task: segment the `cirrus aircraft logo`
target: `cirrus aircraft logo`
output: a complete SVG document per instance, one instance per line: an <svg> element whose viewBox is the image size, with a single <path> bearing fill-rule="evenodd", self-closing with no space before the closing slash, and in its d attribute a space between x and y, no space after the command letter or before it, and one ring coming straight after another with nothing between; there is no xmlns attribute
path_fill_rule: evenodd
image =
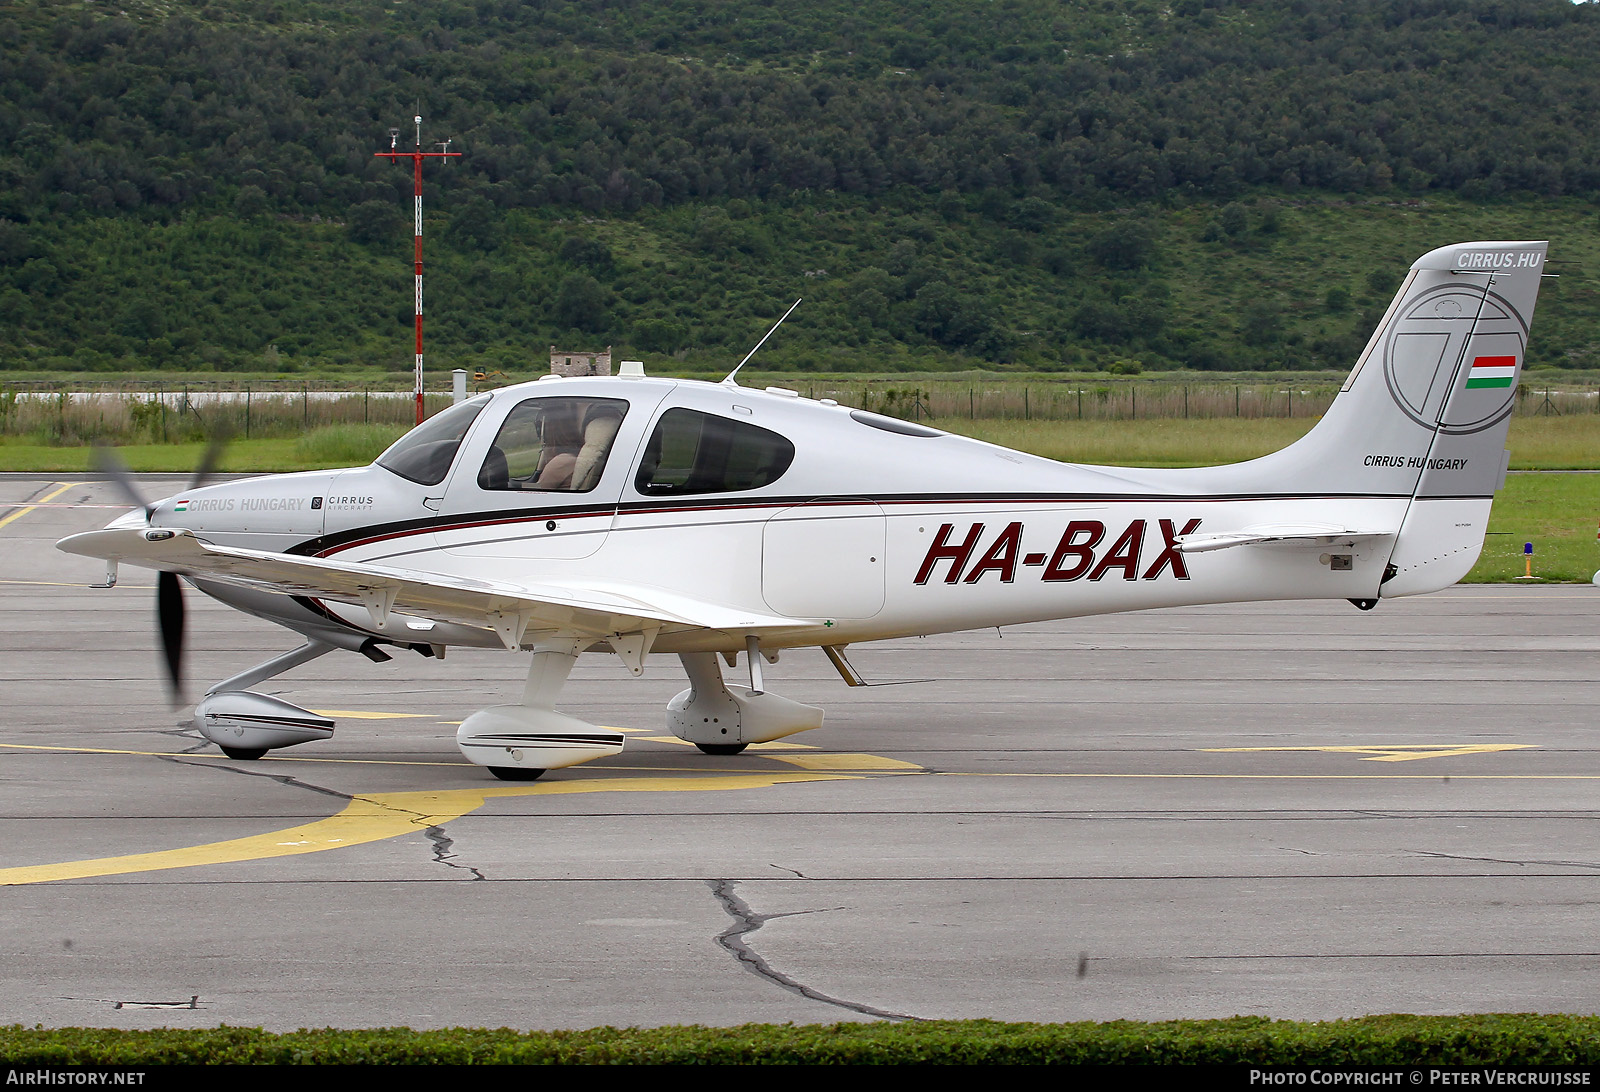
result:
<svg viewBox="0 0 1600 1092"><path fill-rule="evenodd" d="M1516 381L1526 342L1526 325L1509 301L1491 288L1453 282L1424 290L1405 302L1386 333L1383 348L1383 370L1388 390L1399 410L1423 428L1458 435L1476 433L1500 423L1511 411ZM1470 252L1461 259L1487 260L1518 259L1518 253Z"/></svg>

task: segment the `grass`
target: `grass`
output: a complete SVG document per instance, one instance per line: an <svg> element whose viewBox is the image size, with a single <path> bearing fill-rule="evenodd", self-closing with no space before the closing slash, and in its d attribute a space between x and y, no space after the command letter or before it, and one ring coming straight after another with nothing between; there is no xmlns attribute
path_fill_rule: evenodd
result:
<svg viewBox="0 0 1600 1092"><path fill-rule="evenodd" d="M1256 458L1291 444L1317 423L1312 418L1275 418L1223 419L1039 421L979 419L937 421L939 428L1066 462L1149 467L1186 467L1216 465ZM1513 470L1600 469L1600 415L1584 414L1565 417L1519 417L1512 420L1509 440Z"/></svg>
<svg viewBox="0 0 1600 1092"><path fill-rule="evenodd" d="M299 437L236 440L227 445L218 471L225 473L291 472L368 464L406 430L403 426L367 425L338 425L315 429ZM19 438L0 439L0 472L90 473L92 448L44 445ZM201 459L206 444L196 441L183 443L129 445L116 449L134 471L149 473L189 473Z"/></svg>
<svg viewBox="0 0 1600 1092"><path fill-rule="evenodd" d="M1315 423L1311 419L1243 419L1032 421L1014 420L943 420L936 423L950 431L1065 462L1146 467L1184 467L1216 465L1256 458L1293 443Z"/></svg>
<svg viewBox="0 0 1600 1092"><path fill-rule="evenodd" d="M292 454L295 459L315 463L314 469L365 465L371 462L406 430L402 427L372 424L366 425L349 424L332 426L312 430L294 441Z"/></svg>
<svg viewBox="0 0 1600 1092"><path fill-rule="evenodd" d="M1522 579L1525 569L1523 544L1531 542L1534 547L1532 570L1535 582L1589 582L1600 567L1600 552L1595 535L1596 520L1600 517L1600 474L1529 474L1509 475L1505 489L1495 499L1483 554L1465 582L1484 583Z"/></svg>

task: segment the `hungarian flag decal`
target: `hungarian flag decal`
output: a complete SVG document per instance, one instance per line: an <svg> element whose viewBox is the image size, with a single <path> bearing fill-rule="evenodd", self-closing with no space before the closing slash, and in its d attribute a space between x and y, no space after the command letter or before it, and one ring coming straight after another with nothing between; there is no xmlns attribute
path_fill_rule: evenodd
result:
<svg viewBox="0 0 1600 1092"><path fill-rule="evenodd" d="M1516 356L1481 356L1475 358L1469 373L1466 385L1468 389L1479 388L1508 388L1514 383L1516 369Z"/></svg>

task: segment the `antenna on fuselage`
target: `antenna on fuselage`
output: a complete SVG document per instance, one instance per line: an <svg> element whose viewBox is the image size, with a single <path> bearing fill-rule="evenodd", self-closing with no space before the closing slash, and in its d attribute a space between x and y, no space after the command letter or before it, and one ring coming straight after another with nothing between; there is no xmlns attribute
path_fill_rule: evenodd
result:
<svg viewBox="0 0 1600 1092"><path fill-rule="evenodd" d="M723 385L737 386L735 379L737 373L755 354L759 349L787 318L800 303L802 299L797 299L794 303L763 337L750 351L744 359L722 381Z"/></svg>

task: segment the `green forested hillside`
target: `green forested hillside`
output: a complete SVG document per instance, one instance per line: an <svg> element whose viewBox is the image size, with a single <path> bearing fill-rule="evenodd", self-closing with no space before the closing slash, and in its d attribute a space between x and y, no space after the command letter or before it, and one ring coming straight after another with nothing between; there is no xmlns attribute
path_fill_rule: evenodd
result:
<svg viewBox="0 0 1600 1092"><path fill-rule="evenodd" d="M1600 367L1594 294L1583 277L1600 189L1600 10L1565 0L1097 0L930 0L776 6L751 0L470 0L97 3L12 0L0 15L0 369L264 369L405 366L409 359L410 170L372 156L420 109L426 141L451 137L462 159L427 168L428 348L438 365L523 368L551 343L602 345L709 366L751 344L795 296L808 299L762 359L769 366L821 369L969 366L1334 367L1346 365L1405 265L1428 247L1475 236L1551 237L1564 274L1543 300L1531 359L1553 366Z"/></svg>

